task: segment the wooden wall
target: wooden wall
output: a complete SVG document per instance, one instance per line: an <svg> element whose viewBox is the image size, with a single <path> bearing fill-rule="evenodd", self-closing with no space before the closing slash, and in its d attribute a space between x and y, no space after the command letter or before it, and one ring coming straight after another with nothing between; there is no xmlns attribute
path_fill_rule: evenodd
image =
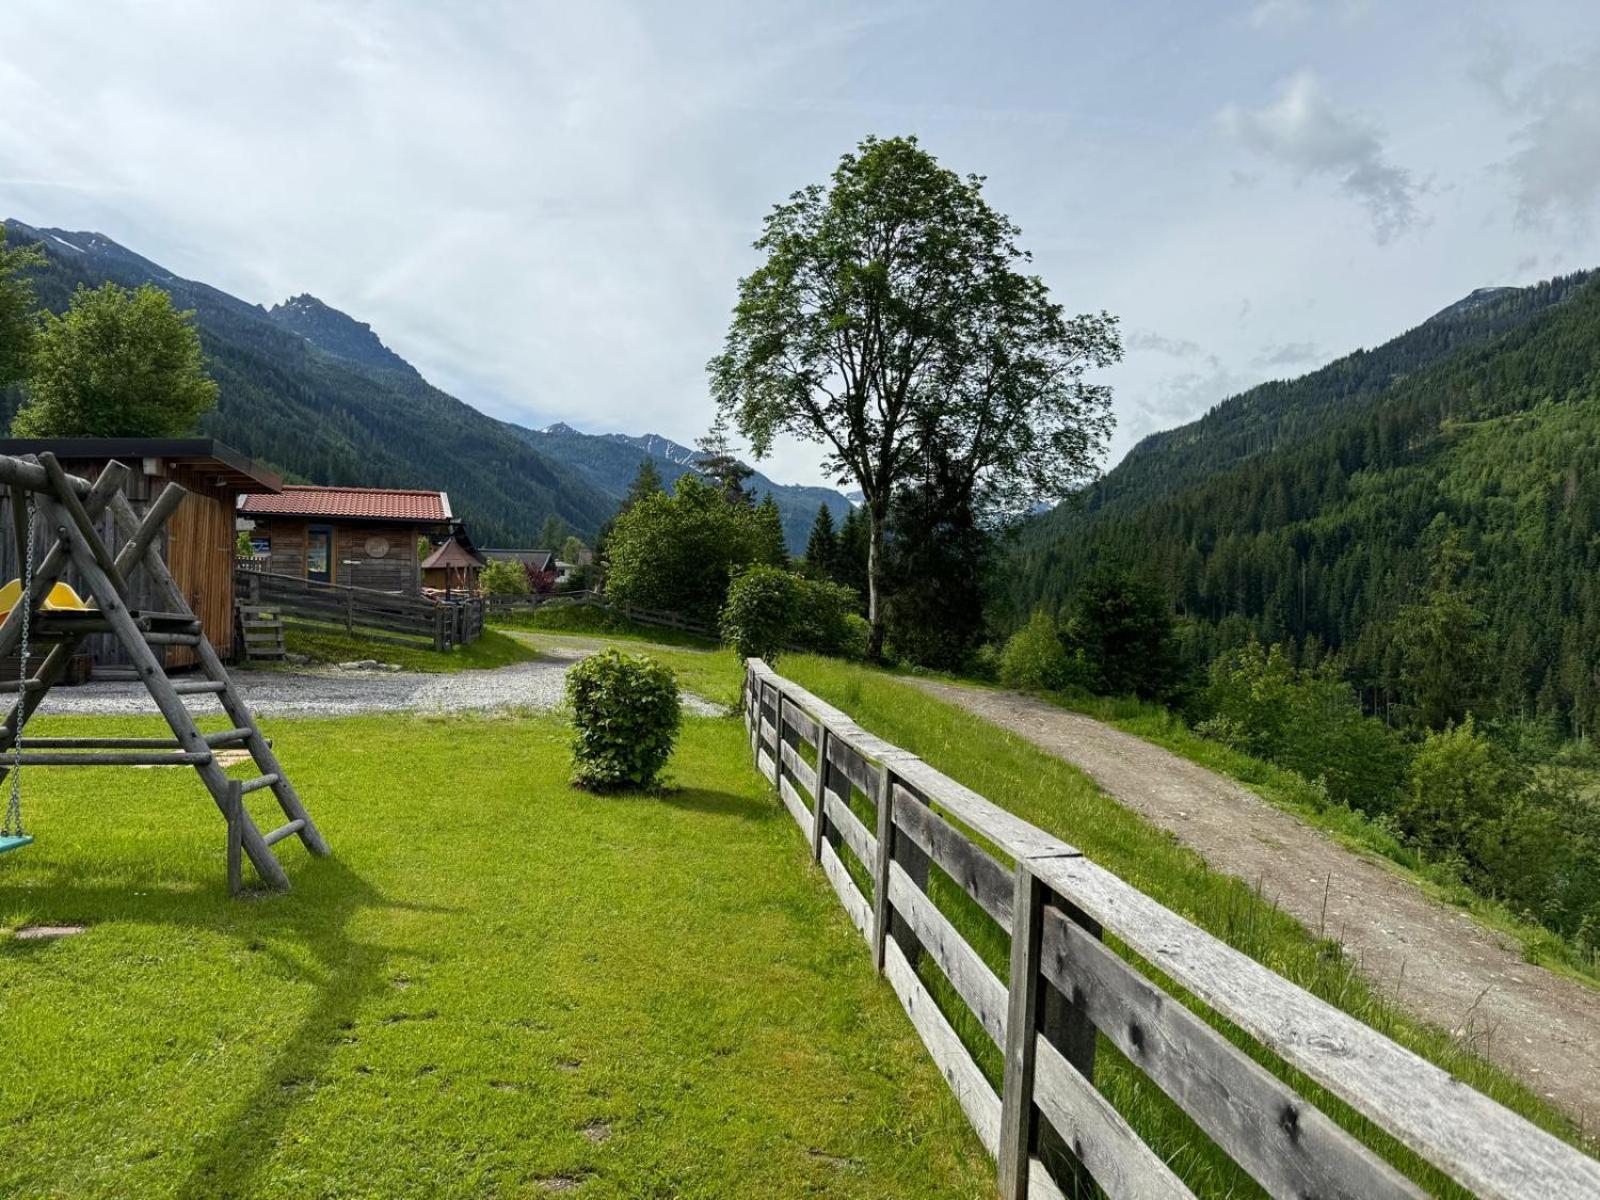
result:
<svg viewBox="0 0 1600 1200"><path fill-rule="evenodd" d="M305 578L308 530L311 525L329 525L333 531L332 584L411 595L420 594L420 560L417 544L426 531L422 526L368 522L310 521L301 518L255 517L251 536L271 538L269 572ZM378 557L368 552L369 543L380 538L387 543L386 553Z"/></svg>
<svg viewBox="0 0 1600 1200"><path fill-rule="evenodd" d="M130 470L125 491L135 511L142 515L152 499L171 481L191 491L156 542L217 652L225 657L231 654L233 642L233 606L234 514L237 492L216 486L214 477L196 468L160 464L163 475L144 474L140 460L126 463ZM0 584L23 574L12 541L9 495L0 496ZM97 667L128 667L132 663L113 637L99 634L85 643ZM142 570L132 572L133 606L159 610L164 607ZM98 477L105 460L63 460L66 471L90 480ZM166 665L171 668L194 663L195 653L186 647L167 647ZM100 534L114 554L122 542L108 513L98 523ZM70 568L63 578L82 592L80 582ZM46 544L41 533L35 547L38 557Z"/></svg>

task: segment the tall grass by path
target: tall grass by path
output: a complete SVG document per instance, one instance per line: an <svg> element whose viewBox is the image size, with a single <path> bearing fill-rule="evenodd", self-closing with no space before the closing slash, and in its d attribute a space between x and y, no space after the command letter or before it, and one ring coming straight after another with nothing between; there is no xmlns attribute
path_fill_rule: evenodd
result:
<svg viewBox="0 0 1600 1200"><path fill-rule="evenodd" d="M537 659L538 655L528 647L494 629L486 629L478 640L443 651L421 646L409 646L377 641L330 627L317 629L291 625L285 627L285 641L288 652L306 655L313 663L324 664L370 659L399 665L405 670L429 673L444 673L495 668ZM258 669L285 669L277 663L255 664Z"/></svg>
<svg viewBox="0 0 1600 1200"><path fill-rule="evenodd" d="M1335 942L1315 936L1243 882L1210 869L1198 855L1098 790L1085 774L1028 742L883 672L824 658L794 655L781 660L780 672L848 713L867 730L909 750L1004 808L1081 848L1093 860L1225 942L1408 1047L1550 1131L1595 1151L1568 1118L1450 1035L1412 1018L1368 985ZM1101 1037L1097 1084L1200 1194L1256 1195L1255 1187L1180 1113ZM1196 1002L1190 1005L1317 1104L1441 1195L1461 1192L1319 1087L1300 1077ZM952 885L940 887L935 871L938 899L991 962L998 963L1007 939ZM965 1040L991 1074L999 1064L976 1022L951 1006Z"/></svg>
<svg viewBox="0 0 1600 1200"><path fill-rule="evenodd" d="M748 764L744 730L736 720L689 718L670 770L677 788L664 796L594 796L568 788L568 729L558 717L500 715L269 721L267 730L335 852L313 860L293 841L279 847L296 887L292 894L231 901L224 893L224 825L191 770L25 770L25 802L36 845L0 860L0 1004L7 1062L0 1074L0 1195L84 1198L533 1197L570 1186L580 1197L978 1198L992 1194L993 1168L787 819ZM149 736L162 727L150 719L41 717L36 733ZM30 923L84 923L86 932L57 941L17 941L12 932ZM273 804L249 798L264 821Z"/></svg>

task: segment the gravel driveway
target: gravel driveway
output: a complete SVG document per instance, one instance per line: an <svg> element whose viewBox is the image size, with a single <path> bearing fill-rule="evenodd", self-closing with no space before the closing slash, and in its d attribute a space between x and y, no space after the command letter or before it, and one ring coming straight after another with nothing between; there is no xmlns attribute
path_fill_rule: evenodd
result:
<svg viewBox="0 0 1600 1200"><path fill-rule="evenodd" d="M293 671L249 671L234 674L235 683L258 716L344 716L371 713L477 711L511 708L551 709L563 702L566 671L589 651L584 648L555 647L544 650L544 659L492 669L444 673L397 672L322 668ZM53 690L45 702L43 712L104 715L154 713L154 706L143 686L135 682L106 682ZM720 715L721 708L686 692L682 697L685 711L692 715ZM196 695L183 698L197 715L221 711L214 696Z"/></svg>
<svg viewBox="0 0 1600 1200"><path fill-rule="evenodd" d="M1195 849L1213 867L1261 886L1268 899L1309 927L1337 939L1384 994L1394 997L1408 1009L1471 1042L1476 1049L1592 1128L1600 1118L1600 990L1525 962L1519 946L1460 911L1435 900L1380 861L1348 849L1226 777L1089 717L1029 697L918 679L917 686L1013 732L1082 769L1108 794Z"/></svg>

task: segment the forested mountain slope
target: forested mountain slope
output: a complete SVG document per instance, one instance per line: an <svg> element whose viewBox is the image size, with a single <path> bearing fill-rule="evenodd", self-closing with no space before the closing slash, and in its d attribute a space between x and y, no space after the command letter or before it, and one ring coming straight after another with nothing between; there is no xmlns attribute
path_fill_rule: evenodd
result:
<svg viewBox="0 0 1600 1200"><path fill-rule="evenodd" d="M183 279L100 235L30 227L7 221L8 240L13 244L40 242L49 258L35 282L40 302L59 312L78 285L152 283L171 292L179 308L194 308L209 366L221 389L218 408L202 420L202 430L293 477L315 483L444 488L480 544L529 544L547 515L558 514L583 535L591 535L615 509L614 499L593 486L584 475L541 454L506 426L427 383L409 364L385 348L369 328L305 295L268 311L202 283Z"/></svg>
<svg viewBox="0 0 1600 1200"><path fill-rule="evenodd" d="M1394 619L1423 584L1428 547L1449 527L1458 529L1472 558L1465 577L1496 646L1483 707L1557 714L1579 732L1592 729L1600 708L1600 281L1589 273L1460 305L1375 351L1353 355L1300 380L1260 388L1220 405L1198 423L1151 439L1096 487L1079 510L1064 506L1023 530L1009 580L1012 615L1060 604L1086 572L1104 562L1154 573L1197 626L1204 651L1253 635L1269 641L1317 639L1342 651L1370 703L1381 704L1395 687Z"/></svg>
<svg viewBox="0 0 1600 1200"><path fill-rule="evenodd" d="M512 427L537 450L582 472L593 485L619 503L626 494L644 457L651 458L664 483L670 487L680 476L693 471L701 453L658 435L586 434L562 423L540 430ZM746 484L758 500L770 492L778 506L788 547L792 554L802 554L819 507L827 505L832 512L836 526L842 524L852 505L838 490L821 487L779 484L757 471Z"/></svg>

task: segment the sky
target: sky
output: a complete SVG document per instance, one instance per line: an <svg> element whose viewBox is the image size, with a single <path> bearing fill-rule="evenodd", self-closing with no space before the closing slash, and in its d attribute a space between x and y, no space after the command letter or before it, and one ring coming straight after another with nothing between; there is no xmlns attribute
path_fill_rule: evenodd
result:
<svg viewBox="0 0 1600 1200"><path fill-rule="evenodd" d="M1146 434L1184 422L1255 382L1301 374L1354 348L1384 341L1480 286L1523 284L1600 263L1600 5L1590 0L1237 0L830 3L826 0L518 3L5 0L0 29L0 217L105 234L174 271L266 305L306 291L362 320L438 385L490 414L536 427L560 420L591 432L657 432L688 443L710 424L705 364L719 349L763 214L797 188L823 180L864 135L914 134L948 167L985 176L988 200L1019 223L1035 269L1070 312L1106 310L1121 318L1126 357L1099 378L1114 387L1117 426L1108 466ZM788 441L763 466L782 481L823 483L817 447Z"/></svg>

